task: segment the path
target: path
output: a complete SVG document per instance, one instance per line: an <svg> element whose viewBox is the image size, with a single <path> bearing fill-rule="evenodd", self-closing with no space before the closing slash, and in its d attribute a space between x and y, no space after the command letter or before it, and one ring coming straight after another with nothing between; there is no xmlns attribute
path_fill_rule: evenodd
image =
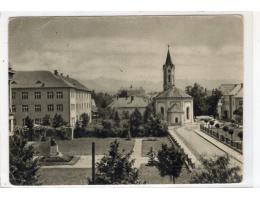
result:
<svg viewBox="0 0 260 200"><path fill-rule="evenodd" d="M140 168L141 164L149 162L148 161L148 157L142 157L142 140L141 138L137 138L136 140L135 138L135 144L133 148L133 152L131 156L131 158L135 160L134 167L139 168Z"/></svg>

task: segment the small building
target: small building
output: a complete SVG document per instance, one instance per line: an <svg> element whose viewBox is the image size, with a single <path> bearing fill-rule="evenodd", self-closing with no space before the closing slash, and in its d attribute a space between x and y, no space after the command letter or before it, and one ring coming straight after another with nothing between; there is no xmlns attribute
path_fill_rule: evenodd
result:
<svg viewBox="0 0 260 200"><path fill-rule="evenodd" d="M28 116L33 119L35 124L41 124L44 116L49 115L51 119L53 118L56 113L61 115L66 122L71 126L75 125L76 120L80 120L80 115L83 113L87 113L90 118L90 123L92 118L91 111L91 91L78 81L68 76L64 76L61 72L60 74L56 69L54 73L47 71L16 71L12 81L11 80L12 91L11 95L12 103L12 110L15 118L14 125L19 127L24 126L25 118Z"/></svg>
<svg viewBox="0 0 260 200"><path fill-rule="evenodd" d="M235 116L234 111L238 109L242 109L243 111L243 83L239 84L222 84L219 88L222 93L223 97L219 100L218 105L218 109L217 107L219 118L223 120L230 120L235 119Z"/></svg>
<svg viewBox="0 0 260 200"><path fill-rule="evenodd" d="M156 113L161 116L162 119L166 121L170 125L181 125L193 123L193 98L180 89L175 86L175 66L172 62L170 52L168 47L168 50L166 60L163 66L163 91L161 92L154 98L155 102Z"/></svg>
<svg viewBox="0 0 260 200"><path fill-rule="evenodd" d="M129 97L118 97L114 98L112 102L108 107L117 111L120 116L121 117L122 117L124 113L128 113L130 115L136 109L143 115L144 112L149 102L146 98L136 96L133 96Z"/></svg>

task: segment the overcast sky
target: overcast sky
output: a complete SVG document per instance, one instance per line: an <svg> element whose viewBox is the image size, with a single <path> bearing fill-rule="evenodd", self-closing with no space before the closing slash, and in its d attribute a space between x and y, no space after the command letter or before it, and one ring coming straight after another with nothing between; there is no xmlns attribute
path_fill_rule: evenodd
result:
<svg viewBox="0 0 260 200"><path fill-rule="evenodd" d="M168 43L170 47L172 59L176 67L176 75L178 79L187 79L191 80L202 79L243 79L243 20L241 16L225 15L221 16L149 16L99 17L74 17L14 18L9 21L9 62L15 70L52 70L57 69L65 74L69 74L74 77L82 80L100 77L130 80L143 80L148 79L157 81L162 79L162 66L165 61Z"/></svg>

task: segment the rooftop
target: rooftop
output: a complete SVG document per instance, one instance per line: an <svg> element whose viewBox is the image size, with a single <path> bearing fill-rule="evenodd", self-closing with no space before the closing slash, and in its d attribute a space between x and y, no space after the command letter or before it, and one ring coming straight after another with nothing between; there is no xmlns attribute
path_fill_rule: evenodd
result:
<svg viewBox="0 0 260 200"><path fill-rule="evenodd" d="M168 89L158 94L155 98L192 98L191 96L185 93L185 92L178 88L174 86L173 86Z"/></svg>
<svg viewBox="0 0 260 200"><path fill-rule="evenodd" d="M112 103L109 106L109 107L114 108L143 108L147 106L149 102L144 98L142 97L133 96L131 97L127 97L129 98L123 97L119 98L119 97L114 99Z"/></svg>
<svg viewBox="0 0 260 200"><path fill-rule="evenodd" d="M55 74L49 71L16 71L13 78L12 84L12 88L64 88L73 88L81 90L90 91L89 89L78 81L68 76L64 76L60 74L57 73Z"/></svg>

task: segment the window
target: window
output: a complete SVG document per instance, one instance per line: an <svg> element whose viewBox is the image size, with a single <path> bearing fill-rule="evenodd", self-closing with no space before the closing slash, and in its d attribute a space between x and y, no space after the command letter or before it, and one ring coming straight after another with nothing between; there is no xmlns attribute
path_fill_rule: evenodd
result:
<svg viewBox="0 0 260 200"><path fill-rule="evenodd" d="M163 120L164 118L164 107L161 107L161 113Z"/></svg>
<svg viewBox="0 0 260 200"><path fill-rule="evenodd" d="M28 112L29 108L28 110L28 105L22 105L22 112Z"/></svg>
<svg viewBox="0 0 260 200"><path fill-rule="evenodd" d="M54 111L54 105L53 104L49 104L48 106L47 104L47 110L50 112Z"/></svg>
<svg viewBox="0 0 260 200"><path fill-rule="evenodd" d="M62 112L63 110L63 104L57 104L57 111L58 111Z"/></svg>
<svg viewBox="0 0 260 200"><path fill-rule="evenodd" d="M178 118L176 116L175 121L175 123L178 123Z"/></svg>
<svg viewBox="0 0 260 200"><path fill-rule="evenodd" d="M49 99L53 99L54 97L54 93L52 92L47 92L47 98Z"/></svg>
<svg viewBox="0 0 260 200"><path fill-rule="evenodd" d="M14 105L12 105L12 112L16 112L16 106Z"/></svg>
<svg viewBox="0 0 260 200"><path fill-rule="evenodd" d="M189 115L189 113L190 111L188 106L186 109L186 119L189 120L190 113Z"/></svg>
<svg viewBox="0 0 260 200"><path fill-rule="evenodd" d="M22 99L28 99L28 92L22 92Z"/></svg>
<svg viewBox="0 0 260 200"><path fill-rule="evenodd" d="M35 99L41 99L41 92L35 92Z"/></svg>
<svg viewBox="0 0 260 200"><path fill-rule="evenodd" d="M239 101L239 105L242 106L243 105L243 101Z"/></svg>
<svg viewBox="0 0 260 200"><path fill-rule="evenodd" d="M16 97L16 93L14 92L12 92L12 99L15 99Z"/></svg>
<svg viewBox="0 0 260 200"><path fill-rule="evenodd" d="M71 110L75 110L75 104L71 104Z"/></svg>
<svg viewBox="0 0 260 200"><path fill-rule="evenodd" d="M35 118L35 124L41 124L42 121L41 118Z"/></svg>
<svg viewBox="0 0 260 200"><path fill-rule="evenodd" d="M169 73L168 78L168 82L171 82L171 75Z"/></svg>
<svg viewBox="0 0 260 200"><path fill-rule="evenodd" d="M13 120L13 125L16 126L16 119Z"/></svg>
<svg viewBox="0 0 260 200"><path fill-rule="evenodd" d="M57 99L62 99L63 97L63 92L56 92Z"/></svg>
<svg viewBox="0 0 260 200"><path fill-rule="evenodd" d="M41 105L35 105L35 112L41 112Z"/></svg>

